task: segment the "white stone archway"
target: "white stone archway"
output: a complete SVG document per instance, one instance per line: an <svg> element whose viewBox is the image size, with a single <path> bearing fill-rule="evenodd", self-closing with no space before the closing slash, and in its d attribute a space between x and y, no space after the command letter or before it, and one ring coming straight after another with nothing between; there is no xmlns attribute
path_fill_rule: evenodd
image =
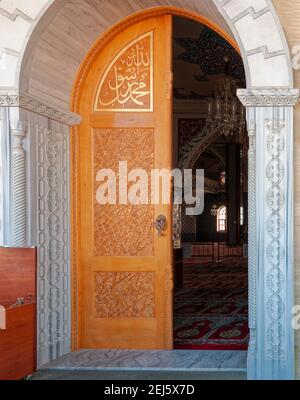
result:
<svg viewBox="0 0 300 400"><path fill-rule="evenodd" d="M1 134L5 139L0 147L6 156L7 166L11 166L11 174L0 177L0 226L10 226L0 236L4 235L4 243L21 246L30 244L39 245L39 365L70 350L70 306L69 195L69 127L80 122L80 117L70 111L71 92L78 68L94 41L108 28L123 18L145 8L165 5L164 0L117 0L113 3L109 0L94 1L88 0L9 0L0 0L1 33L0 38L0 102ZM249 379L285 379L294 377L294 343L291 319L293 299L293 107L298 99L298 91L293 88L292 64L286 40L271 0L170 0L167 5L182 8L203 15L219 26L238 43L244 62L247 78L247 89L239 91L239 98L248 109L247 114L251 144L249 172L250 178L249 198L250 210L250 319L251 339L248 368ZM1 211L1 198L10 191L10 201L6 199L6 214Z"/></svg>

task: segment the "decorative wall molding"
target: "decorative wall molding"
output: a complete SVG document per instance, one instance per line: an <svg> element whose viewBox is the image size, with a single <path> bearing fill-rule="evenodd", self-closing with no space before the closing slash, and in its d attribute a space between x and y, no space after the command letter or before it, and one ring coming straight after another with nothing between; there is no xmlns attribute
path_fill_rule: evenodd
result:
<svg viewBox="0 0 300 400"><path fill-rule="evenodd" d="M277 360L280 364L285 366L288 356L288 348L285 344L286 340L285 312L285 302L284 297L286 281L287 277L284 272L286 268L293 267L283 262L288 251L285 245L283 233L287 225L287 220L281 216L286 204L287 193L283 184L288 169L285 164L286 138L286 130L287 124L285 120L276 118L265 121L267 134L266 135L266 144L268 155L268 162L266 168L266 203L267 207L266 234L266 259L267 263L266 274L266 284L268 288L268 295L266 305L266 327L265 344L266 358L269 360Z"/></svg>
<svg viewBox="0 0 300 400"><path fill-rule="evenodd" d="M25 247L27 244L27 220L26 215L27 215L26 192L27 189L26 184L26 164L25 151L23 145L23 141L26 137L28 125L26 121L15 120L17 121L11 121L12 151L12 169L11 173L12 179L11 198L12 204L12 225L11 225L13 245L16 247Z"/></svg>
<svg viewBox="0 0 300 400"><path fill-rule="evenodd" d="M36 125L36 155L37 161L36 165L37 187L37 229L38 261L39 265L38 276L38 365L46 363L70 351L70 270L69 229L69 135L58 127L50 130L43 126Z"/></svg>
<svg viewBox="0 0 300 400"><path fill-rule="evenodd" d="M28 24L32 24L39 19L40 15L44 7L49 7L54 0L29 0L31 1L17 0L10 1L4 0L0 0L0 15L1 15L11 21L14 22L19 19L25 20Z"/></svg>
<svg viewBox="0 0 300 400"><path fill-rule="evenodd" d="M298 103L300 93L299 89L277 89L239 89L237 92L239 98L244 107L274 107L278 106L293 107Z"/></svg>
<svg viewBox="0 0 300 400"><path fill-rule="evenodd" d="M288 44L286 38L275 9L272 0L212 0L229 25L234 36L238 44L243 57L247 80L247 88L253 88L286 87L293 88L293 73Z"/></svg>
<svg viewBox="0 0 300 400"><path fill-rule="evenodd" d="M42 101L36 98L25 93L21 92L17 90L4 90L0 89L0 107L20 107L48 118L62 123L71 126L75 125L80 124L81 120L80 116L74 113L61 111L54 107L49 105Z"/></svg>
<svg viewBox="0 0 300 400"><path fill-rule="evenodd" d="M0 15L1 15L11 20L12 21L14 21L19 17L23 19L29 23L33 23L34 21L31 17L21 11L17 8L14 9L12 13L9 12L0 7ZM0 5L1 7L1 2Z"/></svg>
<svg viewBox="0 0 300 400"><path fill-rule="evenodd" d="M145 4L138 0L123 3L112 12L110 2L105 0L100 8L98 2L93 2L86 0L81 0L78 8L74 0L63 1L53 0L41 0L32 5L32 9L36 9L31 18L36 18L35 22L27 25L31 28L27 34L21 35L14 41L16 46L15 50L23 50L17 60L10 61L7 65L6 74L10 77L9 84L4 77L2 87L18 87L31 95L44 99L58 108L62 107L68 111L74 81L81 64L93 43L106 31L108 26L112 26L118 21L128 22L128 16L137 13L136 20L140 17L141 11L145 9ZM293 87L293 77L288 48L282 28L271 0L234 0L224 1L214 0L210 1L192 0L187 1L179 0L172 0L173 7L169 7L169 11L188 18L192 15L195 21L200 16L206 17L208 24L215 25L217 32L223 32L223 36L240 49L244 60L247 77L248 87ZM161 0L147 0L147 7L152 8L152 15L162 14L161 7L166 3ZM15 35L16 27L14 26L18 21L25 22L18 17L14 23L7 18L8 25L5 31L9 35ZM74 41L73 32L79 27L84 33L78 41ZM0 39L0 48L8 48L2 35ZM77 9L76 13L69 12L72 5ZM47 51L47 66L42 57ZM20 11L29 14L19 6ZM13 13L12 6L8 12ZM73 56L69 57L70 51Z"/></svg>

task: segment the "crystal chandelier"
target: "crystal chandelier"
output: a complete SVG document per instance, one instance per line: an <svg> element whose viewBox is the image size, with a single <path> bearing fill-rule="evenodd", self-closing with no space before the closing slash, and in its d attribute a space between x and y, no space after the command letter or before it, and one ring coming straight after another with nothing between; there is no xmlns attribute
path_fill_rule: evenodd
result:
<svg viewBox="0 0 300 400"><path fill-rule="evenodd" d="M245 112L244 108L236 96L237 88L237 81L227 74L229 59L225 58L225 63L226 67L225 76L217 80L214 90L214 97L209 99L208 104L208 123L216 127L220 126L220 134L225 136L234 135L241 137L244 135L246 126L245 117Z"/></svg>

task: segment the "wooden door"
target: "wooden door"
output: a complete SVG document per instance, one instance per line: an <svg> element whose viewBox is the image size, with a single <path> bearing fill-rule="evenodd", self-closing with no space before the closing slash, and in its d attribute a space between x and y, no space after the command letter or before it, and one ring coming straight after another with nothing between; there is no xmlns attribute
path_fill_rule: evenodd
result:
<svg viewBox="0 0 300 400"><path fill-rule="evenodd" d="M171 133L172 91L171 57L172 41L172 18L170 14L142 21L129 27L109 42L90 68L80 100L80 110L83 120L78 132L80 195L78 217L80 221L79 244L79 293L80 347L85 348L172 349L172 272L171 205L143 205L120 204L123 200L117 195L117 205L101 205L97 203L98 171L104 169L119 170L120 162L128 161L128 170L143 169L150 173L152 169L172 168L172 137ZM160 214L167 217L167 226L163 236L158 236L153 223ZM117 189L119 184L117 176Z"/></svg>

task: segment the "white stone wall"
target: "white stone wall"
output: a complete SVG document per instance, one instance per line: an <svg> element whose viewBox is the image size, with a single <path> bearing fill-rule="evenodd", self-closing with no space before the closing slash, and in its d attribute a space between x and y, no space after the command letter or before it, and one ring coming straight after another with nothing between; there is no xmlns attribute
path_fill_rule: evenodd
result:
<svg viewBox="0 0 300 400"><path fill-rule="evenodd" d="M54 1L44 0L0 0L0 83L0 87L16 87L18 79L18 65L21 59L23 48L33 28L38 21L41 13L45 6L49 5Z"/></svg>
<svg viewBox="0 0 300 400"><path fill-rule="evenodd" d="M248 79L247 88L262 87L290 87L292 79L292 73L287 44L283 32L278 23L276 14L273 8L272 2L268 0L213 0L215 4L218 4L220 10L225 11L225 17L238 43L243 56Z"/></svg>

